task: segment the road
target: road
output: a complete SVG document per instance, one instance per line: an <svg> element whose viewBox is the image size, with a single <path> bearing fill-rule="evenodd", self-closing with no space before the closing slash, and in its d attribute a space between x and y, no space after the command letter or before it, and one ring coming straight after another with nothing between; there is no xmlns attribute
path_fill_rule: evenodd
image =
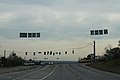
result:
<svg viewBox="0 0 120 80"><path fill-rule="evenodd" d="M44 67L40 67L33 69L25 71L15 72L3 74L0 74L0 80L120 80L120 76L119 74L115 74L111 73L98 70L88 67L83 64L60 64L56 65L48 65Z"/></svg>

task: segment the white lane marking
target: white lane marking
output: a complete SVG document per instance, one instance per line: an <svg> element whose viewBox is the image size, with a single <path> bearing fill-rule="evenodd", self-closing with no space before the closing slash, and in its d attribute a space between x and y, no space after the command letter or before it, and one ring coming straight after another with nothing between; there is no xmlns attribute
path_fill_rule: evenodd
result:
<svg viewBox="0 0 120 80"><path fill-rule="evenodd" d="M9 79L13 77L8 77Z"/></svg>
<svg viewBox="0 0 120 80"><path fill-rule="evenodd" d="M17 80L27 76L38 72L42 69L39 70L35 71L24 75L20 77L19 77L11 80ZM49 66L44 67L47 68ZM43 69L45 68L41 68Z"/></svg>
<svg viewBox="0 0 120 80"><path fill-rule="evenodd" d="M57 67L57 65L53 70L52 72L51 72L47 75L41 79L39 80L43 80L47 78L54 73Z"/></svg>

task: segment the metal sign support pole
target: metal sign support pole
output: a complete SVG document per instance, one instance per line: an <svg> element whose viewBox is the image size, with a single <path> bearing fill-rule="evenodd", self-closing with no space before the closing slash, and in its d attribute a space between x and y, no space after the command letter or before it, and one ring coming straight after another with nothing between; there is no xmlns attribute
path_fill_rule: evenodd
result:
<svg viewBox="0 0 120 80"><path fill-rule="evenodd" d="M95 39L94 42L93 48L94 56L94 62L95 62L96 50L95 46L96 48L95 44L96 46L95 41Z"/></svg>

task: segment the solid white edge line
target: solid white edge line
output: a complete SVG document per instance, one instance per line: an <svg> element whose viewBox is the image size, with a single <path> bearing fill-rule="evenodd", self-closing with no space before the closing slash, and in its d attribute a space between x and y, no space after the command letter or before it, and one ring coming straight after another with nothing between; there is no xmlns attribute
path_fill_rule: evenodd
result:
<svg viewBox="0 0 120 80"><path fill-rule="evenodd" d="M54 73L57 67L57 65L53 70L52 72L51 72L47 75L41 79L39 80L43 80L47 78Z"/></svg>
<svg viewBox="0 0 120 80"><path fill-rule="evenodd" d="M16 80L20 79L24 77L32 74L40 71L41 69L36 71L35 71L24 75L20 77L18 77L14 79L11 80ZM49 67L47 66L43 68L42 69L43 69Z"/></svg>

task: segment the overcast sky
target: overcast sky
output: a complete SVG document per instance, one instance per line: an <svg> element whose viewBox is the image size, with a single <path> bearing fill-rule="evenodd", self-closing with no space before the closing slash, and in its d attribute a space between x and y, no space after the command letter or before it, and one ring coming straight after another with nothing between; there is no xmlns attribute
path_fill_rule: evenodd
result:
<svg viewBox="0 0 120 80"><path fill-rule="evenodd" d="M82 40L89 39L95 39L89 35L89 31L92 29L102 29L107 28L109 31L109 35L105 36L102 37L102 39L107 37L108 40L108 38L113 40L115 39L119 39L120 35L120 0L0 0L0 40L2 40L7 39L5 40L13 39L17 39L19 38L18 34L21 32L40 32L41 34L41 38L39 39L46 40L77 40L75 41L82 39ZM97 39L101 39L101 37L97 37Z"/></svg>
<svg viewBox="0 0 120 80"><path fill-rule="evenodd" d="M117 34L113 36L119 36L120 32L120 22L119 24L120 18L120 1L118 0L0 0L0 37L3 38L17 38L19 33L19 32L23 32L32 31L32 32L36 31L41 32L42 38L47 39L51 38L54 39L59 39L76 38L81 36L88 37L89 33L89 30L94 29L102 29L106 28L110 29L111 32L109 33L113 34Z"/></svg>

